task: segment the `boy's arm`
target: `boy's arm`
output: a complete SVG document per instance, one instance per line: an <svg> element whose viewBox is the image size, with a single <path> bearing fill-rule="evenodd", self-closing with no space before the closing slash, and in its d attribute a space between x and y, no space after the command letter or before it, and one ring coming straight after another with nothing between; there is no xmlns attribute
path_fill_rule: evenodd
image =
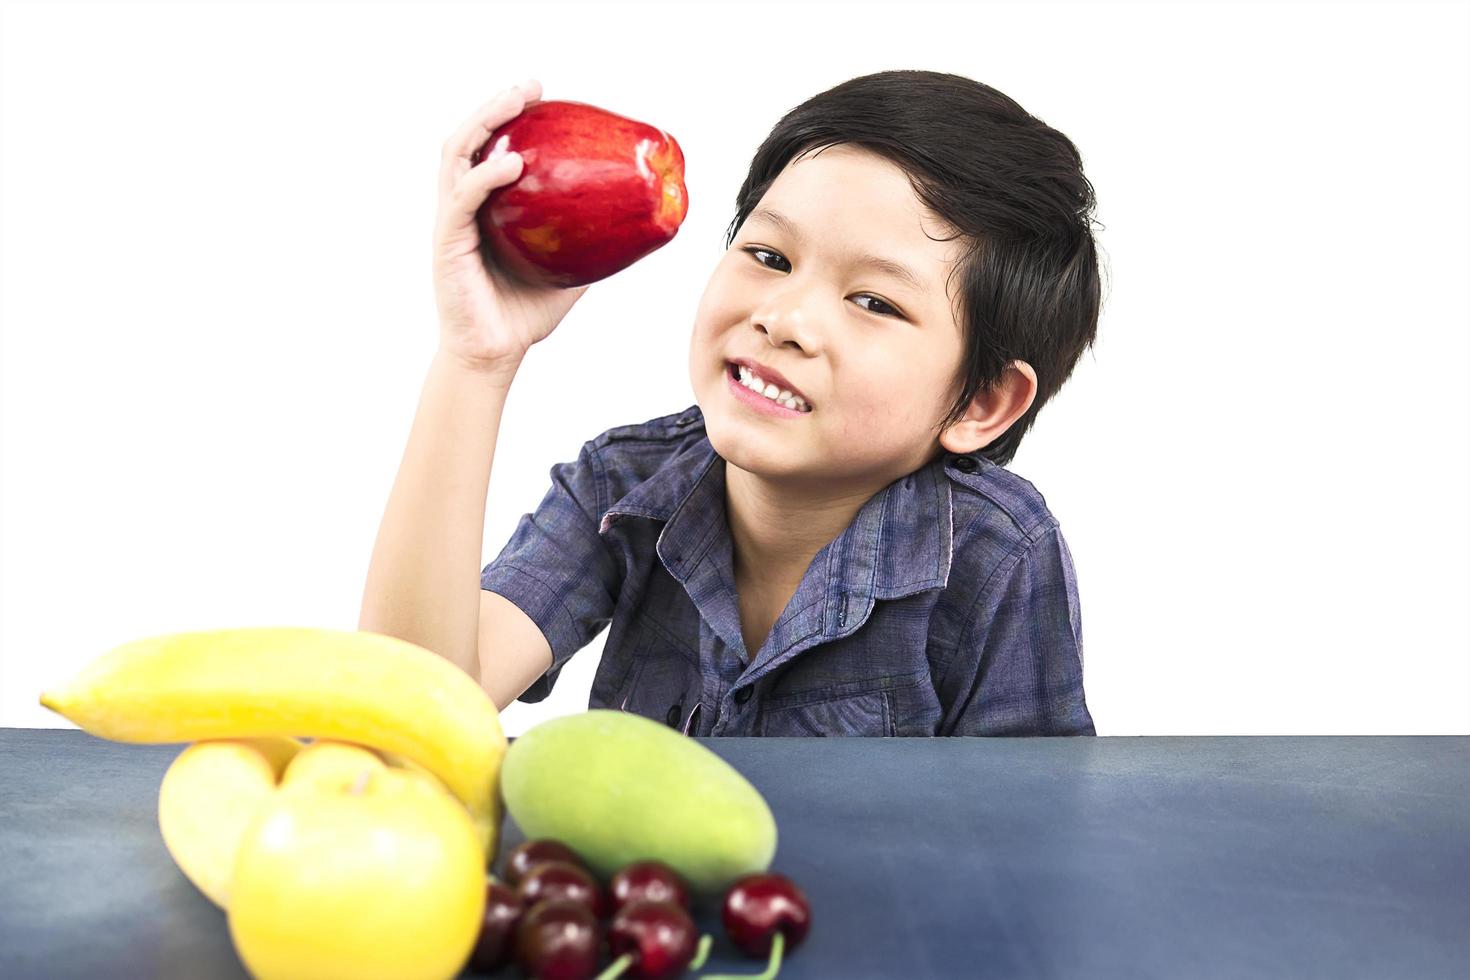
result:
<svg viewBox="0 0 1470 980"><path fill-rule="evenodd" d="M488 487L494 452L510 383L474 369L441 349L432 360L406 447L372 553L357 628L406 639L445 657L479 681L482 676L477 647L481 593L478 582Z"/></svg>
<svg viewBox="0 0 1470 980"><path fill-rule="evenodd" d="M969 628L941 685L941 701L946 707L938 734L969 736L1063 736L1096 734L1083 689L1081 616L1075 570L1060 529L1054 526L1022 544L1005 560L976 599Z"/></svg>
<svg viewBox="0 0 1470 980"><path fill-rule="evenodd" d="M575 653L591 642L611 621L622 586L623 569L598 532L599 517L606 502L598 470L606 463L596 458L597 439L584 444L575 461L556 463L551 469L551 483L536 511L524 514L500 554L481 570L480 589L509 600L501 605L518 608L545 638L538 645L540 672L530 673L530 663L518 663L515 684L501 685L505 690L515 686L519 701L539 702L549 695L563 667ZM488 644L482 648L482 656L495 657L499 646Z"/></svg>

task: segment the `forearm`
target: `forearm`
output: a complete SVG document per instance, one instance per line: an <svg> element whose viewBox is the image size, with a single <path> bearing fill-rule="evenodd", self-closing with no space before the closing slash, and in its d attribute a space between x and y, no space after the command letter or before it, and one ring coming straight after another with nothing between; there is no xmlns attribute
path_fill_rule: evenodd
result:
<svg viewBox="0 0 1470 980"><path fill-rule="evenodd" d="M391 635L416 643L450 660L478 680L479 576L487 493L499 427L511 379L476 370L440 350L431 363L409 437L374 545L357 628Z"/></svg>

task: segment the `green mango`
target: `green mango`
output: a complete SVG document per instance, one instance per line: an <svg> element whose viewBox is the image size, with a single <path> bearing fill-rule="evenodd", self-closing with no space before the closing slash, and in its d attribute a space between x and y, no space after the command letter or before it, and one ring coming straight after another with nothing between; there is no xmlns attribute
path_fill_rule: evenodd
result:
<svg viewBox="0 0 1470 980"><path fill-rule="evenodd" d="M527 839L553 838L571 847L604 881L627 864L642 860L662 860L682 875L695 893L704 897L718 896L741 875L768 870L777 846L777 827L765 797L731 765L696 740L646 717L618 710L594 709L542 722L512 740L501 765L500 786L505 806Z"/></svg>

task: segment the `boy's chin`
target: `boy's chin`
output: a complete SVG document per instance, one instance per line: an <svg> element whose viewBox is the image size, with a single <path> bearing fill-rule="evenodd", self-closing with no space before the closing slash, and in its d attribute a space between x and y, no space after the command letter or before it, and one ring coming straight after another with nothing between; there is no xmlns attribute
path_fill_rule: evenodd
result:
<svg viewBox="0 0 1470 980"><path fill-rule="evenodd" d="M772 481L821 479L828 470L832 461L814 453L804 440L786 439L756 431L732 432L723 431L720 425L712 422L705 431L714 452L728 464L746 472Z"/></svg>

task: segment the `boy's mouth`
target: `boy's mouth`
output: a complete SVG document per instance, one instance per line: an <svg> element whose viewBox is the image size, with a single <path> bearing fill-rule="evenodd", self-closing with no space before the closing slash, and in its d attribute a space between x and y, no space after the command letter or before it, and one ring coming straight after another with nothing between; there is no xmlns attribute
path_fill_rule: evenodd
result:
<svg viewBox="0 0 1470 980"><path fill-rule="evenodd" d="M733 382L775 403L794 411L804 414L813 410L809 401L772 370L763 368L745 359L727 361L726 372Z"/></svg>

